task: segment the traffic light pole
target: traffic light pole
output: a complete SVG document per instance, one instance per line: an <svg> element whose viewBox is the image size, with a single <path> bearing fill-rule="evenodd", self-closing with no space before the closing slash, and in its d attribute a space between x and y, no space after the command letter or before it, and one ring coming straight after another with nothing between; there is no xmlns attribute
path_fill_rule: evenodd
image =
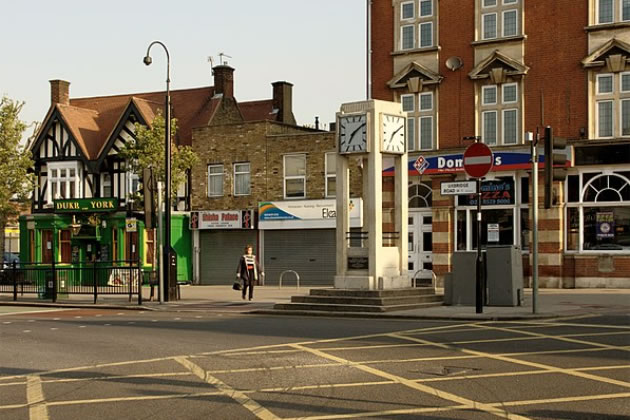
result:
<svg viewBox="0 0 630 420"><path fill-rule="evenodd" d="M538 189L538 156L537 147L539 139L538 129L535 138L531 142L532 179L532 208L532 263L532 310L535 315L537 312L538 278Z"/></svg>

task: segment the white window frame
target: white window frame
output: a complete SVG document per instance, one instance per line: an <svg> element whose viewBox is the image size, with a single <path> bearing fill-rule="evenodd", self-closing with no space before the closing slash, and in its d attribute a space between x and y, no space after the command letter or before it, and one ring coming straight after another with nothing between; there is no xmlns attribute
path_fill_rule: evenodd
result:
<svg viewBox="0 0 630 420"><path fill-rule="evenodd" d="M615 102L612 98L608 100L604 100L596 101L596 127L597 138L613 138L615 133L615 125L614 114L615 116L614 103ZM600 103L611 103L611 114L612 118L611 127L611 136L602 136L600 132L600 106L599 108Z"/></svg>
<svg viewBox="0 0 630 420"><path fill-rule="evenodd" d="M140 178L138 174L131 172L127 172L127 195L132 194L133 194L140 191ZM136 189L135 192L133 186L134 184L134 180L136 183Z"/></svg>
<svg viewBox="0 0 630 420"><path fill-rule="evenodd" d="M434 46L434 28L433 23L434 22L431 21L427 22L422 22L418 24L418 44L419 48L429 48ZM428 25L430 25L430 41L428 45L423 45L422 28L422 27Z"/></svg>
<svg viewBox="0 0 630 420"><path fill-rule="evenodd" d="M519 96L518 89L518 83L505 83L501 85L501 100L503 104L509 104L518 103ZM511 87L514 86L515 88L515 98L513 101L509 101L505 100L505 90L507 87Z"/></svg>
<svg viewBox="0 0 630 420"><path fill-rule="evenodd" d="M518 3L518 0L503 0L502 3L503 5L507 5L516 4Z"/></svg>
<svg viewBox="0 0 630 420"><path fill-rule="evenodd" d="M418 17L421 18L428 18L433 16L434 14L434 7L433 0L421 0L419 1L418 12ZM422 3L426 3L428 1L431 6L431 10L430 14L426 15L422 15L421 13L422 9Z"/></svg>
<svg viewBox="0 0 630 420"><path fill-rule="evenodd" d="M415 1L405 1L407 2L402 2L400 6L401 7L400 12L400 20L405 22L407 21L414 20L416 15L415 10ZM404 6L411 4L412 6L412 16L407 18L404 17Z"/></svg>
<svg viewBox="0 0 630 420"><path fill-rule="evenodd" d="M620 21L622 22L626 22L630 21L630 15L625 19L624 20L623 11L624 2L627 1L630 5L630 0L621 0L620 5Z"/></svg>
<svg viewBox="0 0 630 420"><path fill-rule="evenodd" d="M408 25L402 25L400 29L401 30L400 35L400 50L409 50L414 48L415 46L415 26L414 24L410 24ZM411 28L412 32L412 36L411 45L410 47L405 47L404 44L404 32L405 28Z"/></svg>
<svg viewBox="0 0 630 420"><path fill-rule="evenodd" d="M334 165L332 169L332 173L329 173L329 169L328 160L329 156L333 156L336 158L337 152L329 152L325 154L325 198L331 198L336 197L336 193L331 195L328 190L328 182L330 178L335 178L335 185L336 183L336 159L333 159Z"/></svg>
<svg viewBox="0 0 630 420"><path fill-rule="evenodd" d="M614 0L610 0L612 3L612 14L611 21L601 22L600 9L600 5L602 0L597 0L596 5L596 9L597 21L596 19L597 24L607 24L614 23L615 21L615 5L616 1Z"/></svg>
<svg viewBox="0 0 630 420"><path fill-rule="evenodd" d="M403 112L415 112L415 95L411 94L404 94L400 96L401 100L401 105ZM405 109L404 106L404 100L411 98L411 102L412 108L410 109Z"/></svg>
<svg viewBox="0 0 630 420"><path fill-rule="evenodd" d="M501 26L502 37L510 37L517 36L519 33L519 19L518 10L516 9L511 9L503 11L501 17L502 17ZM513 34L506 34L505 15L509 13L513 13L511 12L515 13L516 17L515 22L516 22L516 26L515 31Z"/></svg>
<svg viewBox="0 0 630 420"><path fill-rule="evenodd" d="M564 211L565 226L563 227L564 233L564 239L565 253L570 254L602 254L602 253L619 255L620 254L630 254L630 251L624 250L602 250L584 249L584 209L592 207L624 207L629 205L627 201L608 202L584 201L585 192L596 178L604 176L618 176L625 178L623 175L614 170L604 173L600 171L595 172L587 170L572 174L578 176L579 196L579 200L575 202L567 202ZM569 243L568 235L569 233L566 227L566 221L568 220L570 208L577 208L579 221L578 240L578 244L577 249L568 249ZM569 197L569 182L565 182L565 197ZM586 182L584 182L584 175L594 174L598 174Z"/></svg>
<svg viewBox="0 0 630 420"><path fill-rule="evenodd" d="M501 144L506 145L513 145L519 143L519 112L517 108L510 108L508 109L503 109L501 116L501 124L502 128L501 139L502 140ZM506 128L506 121L505 114L508 112L515 112L516 114L515 122L516 122L514 137L515 141L510 143L506 142L505 132Z"/></svg>
<svg viewBox="0 0 630 420"><path fill-rule="evenodd" d="M417 150L417 144L416 139L418 138L415 117L408 117L407 120L407 149L409 151L413 151Z"/></svg>
<svg viewBox="0 0 630 420"><path fill-rule="evenodd" d="M100 197L114 197L114 186L113 175L108 172L103 172L99 174L100 178ZM111 191L111 195L105 195L106 177L109 177L109 187Z"/></svg>
<svg viewBox="0 0 630 420"><path fill-rule="evenodd" d="M283 156L283 195L285 200L289 200L302 199L306 198L306 160L306 154L300 153L302 154L288 154ZM294 158L297 157L302 157L304 161L304 169L305 173L301 175L287 175L287 163L286 165L287 158ZM302 196L289 197L287 196L286 185L288 180L298 180L301 179L303 184L303 192Z"/></svg>
<svg viewBox="0 0 630 420"><path fill-rule="evenodd" d="M485 144L490 145L499 145L499 137L500 133L498 131L498 116L499 118L498 110L494 109L492 110L488 110L481 113L482 136L482 140ZM491 113L495 114L495 122L494 126L495 138L493 143L488 143L486 139L486 125L485 114L489 114L487 113Z"/></svg>
<svg viewBox="0 0 630 420"><path fill-rule="evenodd" d="M482 106L486 106L497 105L498 103L498 86L496 85L484 85L483 87L482 85L481 100ZM494 89L495 91L495 101L493 102L486 102L485 93L485 91L490 89Z"/></svg>
<svg viewBox="0 0 630 420"><path fill-rule="evenodd" d="M630 87L626 90L623 89L623 80L624 76L628 77L629 81L630 79L630 72L621 72L619 78L619 89L620 93L630 93Z"/></svg>
<svg viewBox="0 0 630 420"><path fill-rule="evenodd" d="M605 73L603 74L598 74L596 77L596 95L611 95L614 93L615 87L614 74L610 73ZM600 89L601 84L599 80L604 78L610 78L611 80L611 90L608 92L601 92Z"/></svg>
<svg viewBox="0 0 630 420"><path fill-rule="evenodd" d="M499 0L492 0L495 2L492 4L486 4L486 1L488 0L481 0L482 4L482 8L488 8L495 7L499 4L498 3Z"/></svg>
<svg viewBox="0 0 630 420"><path fill-rule="evenodd" d="M246 196L251 194L251 162L234 162L233 165L233 175L234 179L233 188L233 196ZM248 179L248 188L247 192L237 192L237 184L236 179L240 176L244 176L247 175ZM248 171L237 171L237 165L247 165Z"/></svg>
<svg viewBox="0 0 630 420"><path fill-rule="evenodd" d="M424 92L419 94L419 101L418 106L419 112L429 112L433 111L434 107L434 103L433 92ZM422 108L422 97L430 97L431 101L431 104L430 108Z"/></svg>
<svg viewBox="0 0 630 420"><path fill-rule="evenodd" d="M481 37L483 40L496 39L498 36L498 17L496 12L491 12L493 13L486 13L482 14L481 20L482 22L481 33ZM495 19L494 36L486 36L486 22L485 17L490 16L494 15Z"/></svg>
<svg viewBox="0 0 630 420"><path fill-rule="evenodd" d="M418 119L419 126L418 124L418 150L434 150L435 146L435 142L434 140L435 134L434 119L432 115L428 115L426 116L420 116ZM429 148L423 147L422 128L423 124L422 120L429 120L431 124L431 132L430 136L431 144Z"/></svg>
<svg viewBox="0 0 630 420"><path fill-rule="evenodd" d="M70 193L70 184L71 180L70 176L60 177L60 171L65 169L67 175L71 169L75 169L74 186L74 198L83 198L82 189L82 174L81 167L77 161L73 161L71 162L49 162L47 165L47 189L46 198L48 203L51 203L58 198L52 197L52 185L57 183L57 191L60 192L60 187L62 182L66 184L65 187L67 193ZM55 177L52 176L53 170L56 170L58 175ZM72 198L70 197L59 197L62 199Z"/></svg>
<svg viewBox="0 0 630 420"><path fill-rule="evenodd" d="M207 164L207 196L212 198L213 197L222 197L224 194L224 164ZM220 188L220 192L212 194L210 190L211 183L210 181L211 177L216 177L221 179ZM212 173L210 172L210 168L220 168L220 172Z"/></svg>

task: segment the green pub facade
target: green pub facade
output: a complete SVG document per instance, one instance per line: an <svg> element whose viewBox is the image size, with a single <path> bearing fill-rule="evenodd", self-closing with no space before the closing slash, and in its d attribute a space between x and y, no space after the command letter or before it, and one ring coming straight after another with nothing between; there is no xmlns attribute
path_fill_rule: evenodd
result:
<svg viewBox="0 0 630 420"><path fill-rule="evenodd" d="M135 123L149 125L162 106L159 93L151 94L157 97L138 97L131 95L69 100L69 83L61 80L51 80L51 106L34 140L29 146L35 162L34 170L37 180L32 199L31 214L20 216L20 259L22 263L53 264L72 267L98 262L118 265L139 264L146 270L157 269L157 230L145 228L143 209L128 198L142 187L142 177L132 172L126 162L119 154L126 142L135 140ZM172 212L171 245L178 255L177 281L186 282L192 279L191 238L188 226L187 191L173 203L179 211Z"/></svg>

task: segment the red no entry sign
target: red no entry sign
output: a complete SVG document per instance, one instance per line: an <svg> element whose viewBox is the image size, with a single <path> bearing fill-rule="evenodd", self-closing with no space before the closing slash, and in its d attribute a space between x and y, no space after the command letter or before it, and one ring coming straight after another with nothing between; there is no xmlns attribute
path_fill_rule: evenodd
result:
<svg viewBox="0 0 630 420"><path fill-rule="evenodd" d="M465 172L470 176L476 178L480 178L484 176L489 172L493 165L493 157L491 149L485 143L474 143L465 150L463 157L463 164Z"/></svg>

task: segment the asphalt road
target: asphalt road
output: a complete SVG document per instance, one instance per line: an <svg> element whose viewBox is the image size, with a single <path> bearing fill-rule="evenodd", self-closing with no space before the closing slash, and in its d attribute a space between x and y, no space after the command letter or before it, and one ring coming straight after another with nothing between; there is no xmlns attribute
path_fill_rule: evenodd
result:
<svg viewBox="0 0 630 420"><path fill-rule="evenodd" d="M603 420L630 419L630 318L625 314L593 315L551 320L502 322L490 321L461 322L281 317L195 312L114 311L99 309L51 310L11 308L0 313L0 420L147 419L385 419L566 419Z"/></svg>

